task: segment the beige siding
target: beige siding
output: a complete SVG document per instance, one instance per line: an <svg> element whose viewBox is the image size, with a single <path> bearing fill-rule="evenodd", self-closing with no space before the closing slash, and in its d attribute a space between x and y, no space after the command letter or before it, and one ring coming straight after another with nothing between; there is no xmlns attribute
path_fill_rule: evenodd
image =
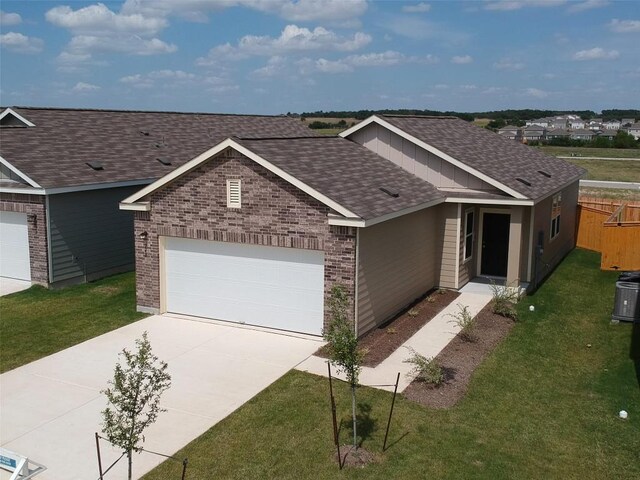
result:
<svg viewBox="0 0 640 480"><path fill-rule="evenodd" d="M358 334L362 335L371 329L387 320L418 297L438 284L439 249L441 207L437 206L369 227L360 229L358 243Z"/></svg>
<svg viewBox="0 0 640 480"><path fill-rule="evenodd" d="M553 195L535 205L535 212L533 238L534 244L532 266L536 282L543 280L569 251L575 247L576 235L576 217L579 182L577 181L562 191L560 232L552 241L550 237L551 214ZM536 248L540 235L543 239L543 254L536 258Z"/></svg>
<svg viewBox="0 0 640 480"><path fill-rule="evenodd" d="M460 246L458 224L458 204L444 204L442 210L442 233L439 240L439 247L441 254L441 268L440 268L438 285L443 288L457 288L456 279L456 269L460 267L458 260L460 253Z"/></svg>
<svg viewBox="0 0 640 480"><path fill-rule="evenodd" d="M497 191L494 187L443 159L417 146L413 143L379 125L373 123L350 135L351 139L408 171L438 187L445 188L467 188L477 190Z"/></svg>

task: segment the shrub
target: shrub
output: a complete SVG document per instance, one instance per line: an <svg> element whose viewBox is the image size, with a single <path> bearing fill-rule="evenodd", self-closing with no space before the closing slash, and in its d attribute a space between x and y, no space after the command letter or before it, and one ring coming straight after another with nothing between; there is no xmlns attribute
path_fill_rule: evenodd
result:
<svg viewBox="0 0 640 480"><path fill-rule="evenodd" d="M445 380L443 369L435 359L430 357L426 357L420 354L410 347L408 347L411 353L411 356L402 362L411 364L413 367L408 375L413 376L420 381L437 386L441 385Z"/></svg>
<svg viewBox="0 0 640 480"><path fill-rule="evenodd" d="M448 314L454 319L449 323L454 323L461 329L459 334L462 339L466 341L470 341L473 340L473 332L475 328L476 323L475 319L471 314L467 305L457 304L459 311L453 314Z"/></svg>
<svg viewBox="0 0 640 480"><path fill-rule="evenodd" d="M411 308L407 313L408 316L414 318L418 316L420 312L420 309L416 308Z"/></svg>
<svg viewBox="0 0 640 480"><path fill-rule="evenodd" d="M520 297L518 288L512 288L505 286L496 285L493 281L490 286L493 295L492 306L492 312L515 321L519 318L514 305L519 301Z"/></svg>

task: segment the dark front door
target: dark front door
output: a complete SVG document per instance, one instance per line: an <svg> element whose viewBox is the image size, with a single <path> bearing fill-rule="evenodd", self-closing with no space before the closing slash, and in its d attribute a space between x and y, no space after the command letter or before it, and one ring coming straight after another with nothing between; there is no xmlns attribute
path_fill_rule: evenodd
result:
<svg viewBox="0 0 640 480"><path fill-rule="evenodd" d="M490 276L507 277L507 272L510 218L510 214L488 213L483 213L482 234L481 274Z"/></svg>

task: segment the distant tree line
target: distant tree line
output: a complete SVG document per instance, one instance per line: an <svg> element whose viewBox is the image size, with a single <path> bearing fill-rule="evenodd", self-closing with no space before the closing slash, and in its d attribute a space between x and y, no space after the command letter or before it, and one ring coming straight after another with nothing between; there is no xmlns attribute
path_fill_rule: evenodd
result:
<svg viewBox="0 0 640 480"><path fill-rule="evenodd" d="M363 120L374 114L389 115L409 115L432 116L455 116L467 121L474 121L474 114L448 111L443 112L430 110L406 109L386 109L384 110L370 110L348 111L327 111L305 112L299 115L303 117L322 118L354 118L359 120Z"/></svg>
<svg viewBox="0 0 640 480"><path fill-rule="evenodd" d="M583 140L567 138L556 138L539 141L529 141L527 144L531 146L542 145L576 147L606 148L619 148L623 149L628 148L640 148L640 140L635 140L633 136L624 131L620 130L613 139L611 139L604 137L596 137L591 140Z"/></svg>

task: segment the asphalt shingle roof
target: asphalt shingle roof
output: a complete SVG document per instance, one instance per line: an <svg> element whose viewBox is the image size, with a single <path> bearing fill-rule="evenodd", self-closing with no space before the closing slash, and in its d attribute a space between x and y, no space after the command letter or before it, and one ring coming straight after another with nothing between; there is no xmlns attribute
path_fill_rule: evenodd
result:
<svg viewBox="0 0 640 480"><path fill-rule="evenodd" d="M139 180L151 180L159 178L230 136L257 137L269 137L314 136L313 132L299 119L280 116L260 116L95 110L21 108L12 107L13 111L35 124L35 127L0 127L0 156L45 188L62 187ZM86 162L100 162L104 170L95 171ZM164 165L156 159L161 158L171 161L171 165Z"/></svg>
<svg viewBox="0 0 640 480"><path fill-rule="evenodd" d="M414 137L438 149L459 161L492 178L530 199L537 200L584 174L585 170L561 159L544 154L535 148L520 144L514 141L455 117L386 116L381 116L384 120ZM522 183L519 178L530 184ZM545 172L549 177L539 172Z"/></svg>
<svg viewBox="0 0 640 480"><path fill-rule="evenodd" d="M428 202L444 198L444 193L440 192L431 184L422 180L398 166L354 142L338 137L316 137L310 138L266 139L255 140L243 139L236 140L245 147L336 202L366 220L375 218ZM399 196L395 197L382 191L381 187Z"/></svg>

